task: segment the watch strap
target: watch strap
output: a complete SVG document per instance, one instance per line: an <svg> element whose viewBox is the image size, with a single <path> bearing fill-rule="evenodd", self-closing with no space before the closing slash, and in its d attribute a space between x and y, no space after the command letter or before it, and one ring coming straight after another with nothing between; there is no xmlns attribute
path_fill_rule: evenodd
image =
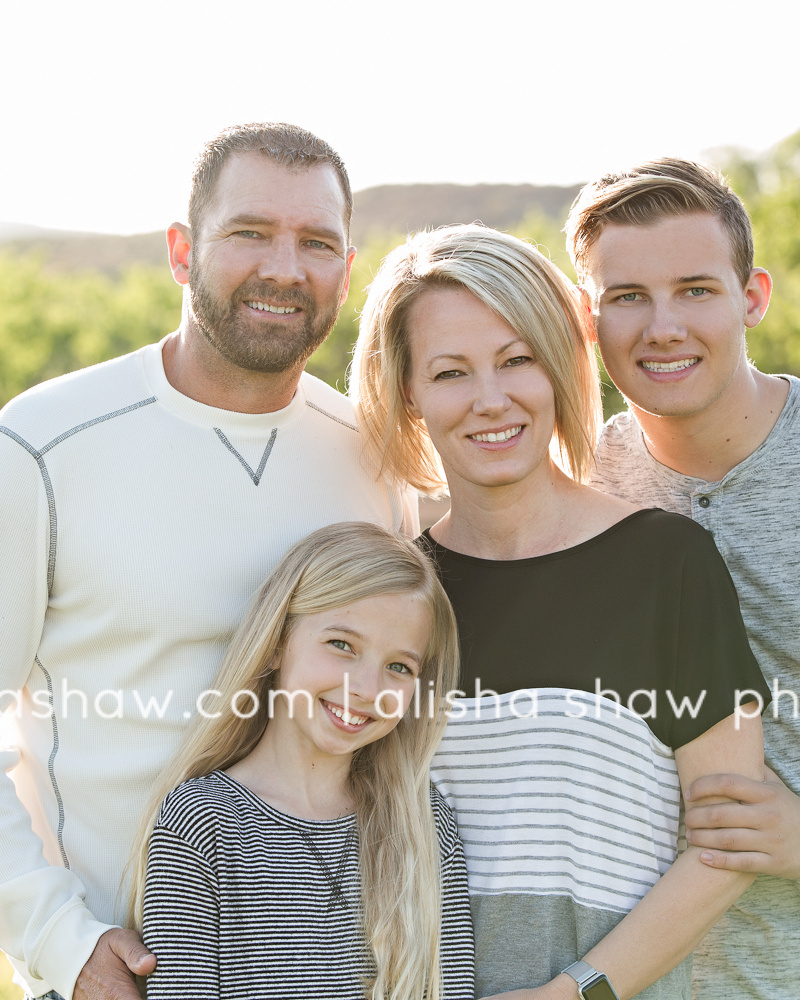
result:
<svg viewBox="0 0 800 1000"><path fill-rule="evenodd" d="M598 971L586 962L581 960L571 964L562 971L567 974L577 982L580 997L584 1000L604 1000L612 998L619 999L606 975Z"/></svg>

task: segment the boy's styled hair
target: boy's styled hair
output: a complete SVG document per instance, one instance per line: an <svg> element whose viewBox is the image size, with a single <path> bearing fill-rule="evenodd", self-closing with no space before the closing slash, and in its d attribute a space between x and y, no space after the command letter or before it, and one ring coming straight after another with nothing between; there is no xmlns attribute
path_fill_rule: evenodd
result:
<svg viewBox="0 0 800 1000"><path fill-rule="evenodd" d="M410 541L369 523L345 522L318 529L290 549L257 592L245 618L235 634L214 683L225 710L216 718L198 716L150 799L131 864L133 879L129 924L141 927L148 844L164 796L183 781L229 767L253 751L268 724L268 693L279 669L281 650L302 618L372 597L394 594L418 593L428 607L432 630L418 676L424 708L418 715L411 708L388 735L355 751L349 780L358 824L363 926L377 969L370 995L377 999L415 1000L440 997L439 933L441 908L438 840L430 800L429 766L446 724L446 696L458 683L458 637L454 614L430 560ZM251 691L260 709L250 718L239 717L230 709L239 691Z"/></svg>
<svg viewBox="0 0 800 1000"><path fill-rule="evenodd" d="M747 284L753 265L753 238L751 221L744 205L719 172L702 164L683 159L661 158L639 164L623 172L608 174L583 187L572 206L565 228L567 247L580 280L587 270L587 255L607 224L649 226L666 218L708 212L718 218L728 234L733 265L743 287Z"/></svg>
<svg viewBox="0 0 800 1000"><path fill-rule="evenodd" d="M345 201L345 229L349 233L353 202L352 192L346 168L341 158L330 145L310 132L287 123L253 123L227 128L206 143L195 161L191 183L188 211L188 222L190 229L195 230L199 227L204 213L212 199L215 186L223 167L231 155L249 152L258 152L276 164L292 169L306 169L319 164L330 164L335 169L341 185Z"/></svg>
<svg viewBox="0 0 800 1000"><path fill-rule="evenodd" d="M514 329L542 365L552 385L555 399L555 438L573 476L579 481L587 478L599 428L600 402L596 357L579 295L567 277L531 244L510 235L479 225L460 225L416 234L387 256L374 280L362 314L350 388L369 450L382 470L424 492L439 492L444 484L440 463L423 421L410 414L404 392L412 374L408 319L412 304L429 289L462 288L472 293Z"/></svg>

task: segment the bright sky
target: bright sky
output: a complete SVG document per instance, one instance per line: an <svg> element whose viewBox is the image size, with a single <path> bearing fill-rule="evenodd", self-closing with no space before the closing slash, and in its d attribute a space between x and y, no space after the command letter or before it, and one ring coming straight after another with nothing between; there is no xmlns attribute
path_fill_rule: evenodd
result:
<svg viewBox="0 0 800 1000"><path fill-rule="evenodd" d="M709 158L709 151L730 145L759 153L800 128L797 40L800 29L800 7L795 0L661 0L326 0L134 0L125 4L96 0L42 0L32 5L7 1L0 23L1 146L0 220L79 230L138 232L158 229L184 214L189 168L199 146L225 125L260 120L288 120L320 134L344 155L355 190L384 183L445 182L573 183L636 160L666 153Z"/></svg>

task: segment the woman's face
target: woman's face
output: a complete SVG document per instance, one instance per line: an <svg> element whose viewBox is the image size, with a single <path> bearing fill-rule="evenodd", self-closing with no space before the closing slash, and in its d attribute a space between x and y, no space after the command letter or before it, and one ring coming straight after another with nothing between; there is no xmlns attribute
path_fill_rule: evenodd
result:
<svg viewBox="0 0 800 1000"><path fill-rule="evenodd" d="M444 466L451 491L461 483L485 487L509 486L550 472L549 446L555 426L555 405L552 384L526 342L507 323L466 288L443 288L425 291L411 307L407 324L411 355L411 377L405 391L410 413L423 419Z"/></svg>

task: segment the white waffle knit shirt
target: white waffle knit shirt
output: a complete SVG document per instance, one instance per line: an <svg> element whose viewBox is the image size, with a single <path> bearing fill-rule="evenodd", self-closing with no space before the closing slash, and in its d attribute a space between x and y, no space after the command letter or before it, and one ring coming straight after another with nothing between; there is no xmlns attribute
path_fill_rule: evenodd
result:
<svg viewBox="0 0 800 1000"><path fill-rule="evenodd" d="M211 687L225 647L257 586L289 547L314 529L342 520L362 520L417 534L416 500L378 481L362 457L362 444L348 399L306 373L288 407L275 413L249 414L215 409L179 394L165 378L160 343L121 358L48 382L23 394L0 411L0 661L3 719L0 784L0 940L34 997L55 989L69 1000L77 976L101 933L122 919L127 901L116 896L136 825L155 777L173 753L202 691Z"/></svg>

